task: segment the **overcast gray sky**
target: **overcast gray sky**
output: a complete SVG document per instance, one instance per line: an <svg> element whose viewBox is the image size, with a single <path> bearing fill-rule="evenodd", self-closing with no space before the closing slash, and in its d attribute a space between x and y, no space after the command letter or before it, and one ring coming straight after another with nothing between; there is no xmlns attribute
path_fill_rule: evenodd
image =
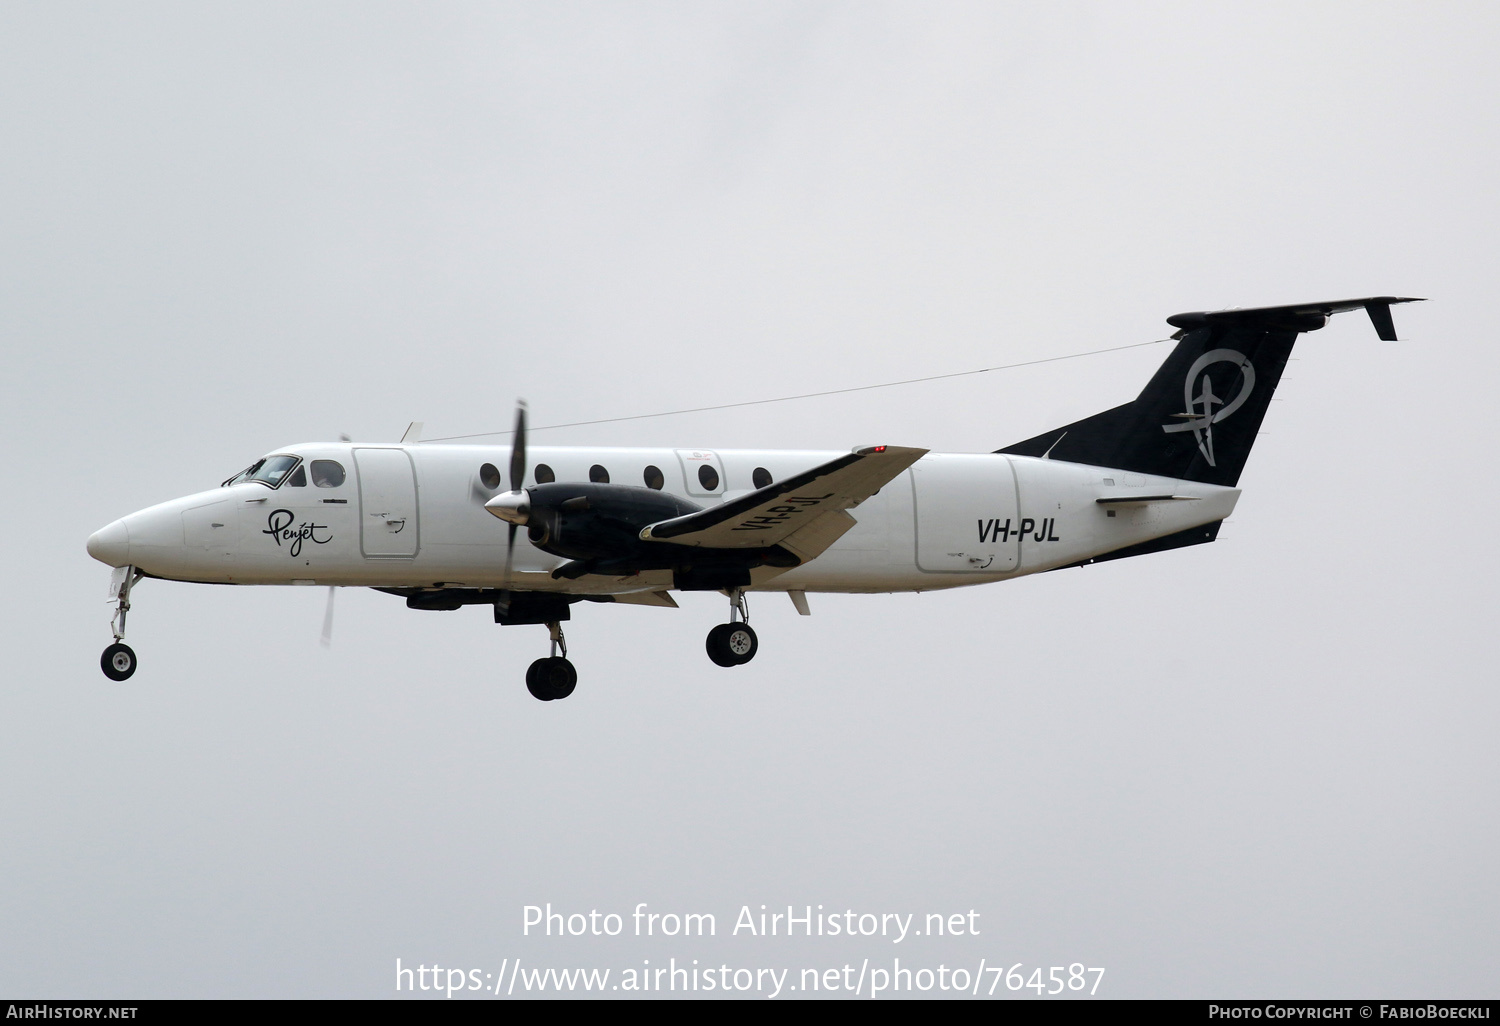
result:
<svg viewBox="0 0 1500 1026"><path fill-rule="evenodd" d="M1496 671L1496 442L1497 14L1489 4L378 4L45 4L0 6L0 398L10 494L0 714L0 993L13 996L389 996L402 964L641 967L643 958L793 969L846 965L1101 965L1108 997L1493 996L1500 935ZM123 686L101 677L108 570L83 552L88 534L124 513L214 484L264 452L301 440L397 438L411 419L438 436L506 427L518 394L546 424L918 377L1162 338L1172 312L1375 294L1431 296L1395 314L1404 342L1384 343L1354 314L1303 340L1241 483L1246 495L1216 544L974 589L910 596L813 596L809 619L778 595L754 603L761 653L749 667L723 672L702 653L723 598L687 594L680 610L581 607L568 633L581 684L566 703L534 702L520 676L546 646L542 628L496 628L484 608L418 613L377 592L341 592L332 649L319 648L323 591L143 583L129 627L142 670ZM827 447L883 442L986 452L1134 396L1166 351L1148 347L1086 360L812 401L538 434L537 443ZM756 940L727 934L741 905L884 913L980 912L978 938ZM716 913L712 941L522 937L523 905Z"/></svg>

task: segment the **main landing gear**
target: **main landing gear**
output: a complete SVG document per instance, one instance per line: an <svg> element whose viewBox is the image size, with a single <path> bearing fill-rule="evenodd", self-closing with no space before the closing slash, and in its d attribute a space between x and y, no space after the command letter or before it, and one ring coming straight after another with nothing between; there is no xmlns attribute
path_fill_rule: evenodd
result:
<svg viewBox="0 0 1500 1026"><path fill-rule="evenodd" d="M110 597L116 601L116 608L111 620L111 627L115 642L105 649L101 657L101 668L107 677L115 681L124 681L131 677L137 668L137 658L133 650L123 643L127 615L130 608L129 598L132 587L144 575L131 565L114 569L111 582Z"/></svg>
<svg viewBox="0 0 1500 1026"><path fill-rule="evenodd" d="M706 650L711 660L721 667L731 667L748 663L758 651L758 638L748 623L748 605L742 589L734 589L729 592L731 608L730 622L715 626L709 633L706 640Z"/></svg>
<svg viewBox="0 0 1500 1026"><path fill-rule="evenodd" d="M551 643L551 656L534 661L527 670L526 677L527 687L532 696L543 702L566 698L573 693L577 682L577 671L567 657L567 647L559 621L553 621L546 624L549 630Z"/></svg>

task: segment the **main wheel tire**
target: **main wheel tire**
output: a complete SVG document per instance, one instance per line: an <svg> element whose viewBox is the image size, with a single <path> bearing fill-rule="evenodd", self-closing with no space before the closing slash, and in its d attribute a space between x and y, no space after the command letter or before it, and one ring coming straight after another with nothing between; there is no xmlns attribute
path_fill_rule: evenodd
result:
<svg viewBox="0 0 1500 1026"><path fill-rule="evenodd" d="M730 624L720 624L711 629L707 636L705 645L708 656L716 665L727 668L737 665L736 658L728 647L727 638L728 632L736 625Z"/></svg>
<svg viewBox="0 0 1500 1026"><path fill-rule="evenodd" d="M131 677L137 668L137 657L130 647L122 643L115 643L106 648L101 657L101 668L107 677L115 681L124 681Z"/></svg>
<svg viewBox="0 0 1500 1026"><path fill-rule="evenodd" d="M711 660L721 667L732 667L749 662L754 656L758 648L758 640L752 628L743 623L727 623L715 626L709 633L706 642L706 649Z"/></svg>
<svg viewBox="0 0 1500 1026"><path fill-rule="evenodd" d="M538 659L529 666L525 676L527 689L533 697L541 701L552 701L550 691L543 676L542 668L547 661L546 659Z"/></svg>
<svg viewBox="0 0 1500 1026"><path fill-rule="evenodd" d="M526 680L528 690L537 700L550 701L565 698L573 693L577 682L577 673L570 661L562 657L550 657L535 660L527 670Z"/></svg>

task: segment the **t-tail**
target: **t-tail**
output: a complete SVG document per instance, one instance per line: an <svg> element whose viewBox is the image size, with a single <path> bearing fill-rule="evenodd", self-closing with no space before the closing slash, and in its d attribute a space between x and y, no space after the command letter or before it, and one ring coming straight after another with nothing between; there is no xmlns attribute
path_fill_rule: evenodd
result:
<svg viewBox="0 0 1500 1026"><path fill-rule="evenodd" d="M1176 314L1167 321L1176 328L1177 346L1135 400L996 451L1003 453L1032 456L1235 487L1298 335L1322 328L1331 314L1364 308L1382 340L1397 340L1390 310L1391 305L1422 300L1396 297L1373 297L1287 306Z"/></svg>

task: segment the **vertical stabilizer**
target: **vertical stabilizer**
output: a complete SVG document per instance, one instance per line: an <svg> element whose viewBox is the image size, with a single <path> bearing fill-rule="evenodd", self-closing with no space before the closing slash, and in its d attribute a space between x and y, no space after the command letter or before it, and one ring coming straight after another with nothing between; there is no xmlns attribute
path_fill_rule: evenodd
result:
<svg viewBox="0 0 1500 1026"><path fill-rule="evenodd" d="M1333 313L1364 308L1382 339L1396 340L1390 305L1421 300L1393 297L1373 297L1293 306L1178 314L1167 319L1177 329L1178 344L1134 401L996 451L1004 453L1040 457L1228 486L1236 485L1298 334L1322 328Z"/></svg>

